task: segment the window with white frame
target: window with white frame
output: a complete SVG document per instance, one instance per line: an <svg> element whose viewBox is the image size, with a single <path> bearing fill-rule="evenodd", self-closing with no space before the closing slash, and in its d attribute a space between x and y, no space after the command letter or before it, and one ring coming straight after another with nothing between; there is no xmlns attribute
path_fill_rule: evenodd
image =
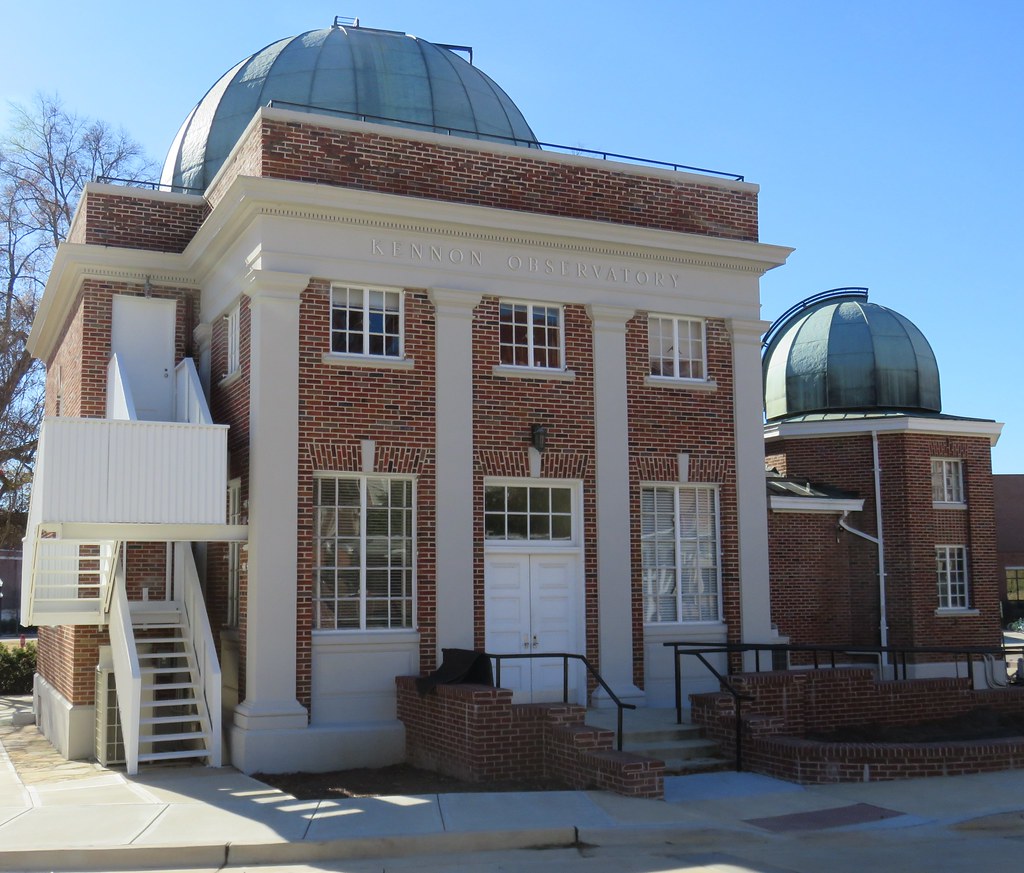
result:
<svg viewBox="0 0 1024 873"><path fill-rule="evenodd" d="M572 488L567 486L509 485L486 485L485 490L485 537L489 540L520 541L556 541L567 542L573 540L572 519Z"/></svg>
<svg viewBox="0 0 1024 873"><path fill-rule="evenodd" d="M564 352L561 306L502 301L499 304L499 353L501 365L555 369L563 369Z"/></svg>
<svg viewBox="0 0 1024 873"><path fill-rule="evenodd" d="M967 548L962 545L938 545L935 547L939 609L969 609L969 598L967 556Z"/></svg>
<svg viewBox="0 0 1024 873"><path fill-rule="evenodd" d="M227 340L227 355L225 376L229 376L239 371L240 367L240 304L236 304L225 317Z"/></svg>
<svg viewBox="0 0 1024 873"><path fill-rule="evenodd" d="M721 616L721 589L718 490L712 486L690 485L652 485L641 488L641 550L644 621L650 623L696 622L718 621Z"/></svg>
<svg viewBox="0 0 1024 873"><path fill-rule="evenodd" d="M226 626L232 628L238 627L240 611L240 588L241 542L230 542L228 545L227 592L226 617L225 622ZM241 480L236 478L231 480L228 485L228 523L232 525L241 524Z"/></svg>
<svg viewBox="0 0 1024 873"><path fill-rule="evenodd" d="M963 487L962 464L960 459L932 458L931 463L932 497L934 503L963 505L965 503Z"/></svg>
<svg viewBox="0 0 1024 873"><path fill-rule="evenodd" d="M404 355L402 329L403 315L403 296L400 291L337 285L331 289L331 353L393 358L400 358Z"/></svg>
<svg viewBox="0 0 1024 873"><path fill-rule="evenodd" d="M687 380L707 380L706 354L706 326L704 320L699 319L650 315L648 321L650 376Z"/></svg>
<svg viewBox="0 0 1024 873"><path fill-rule="evenodd" d="M1020 602L1024 602L1024 567L1005 567L1006 593L1006 599L1011 601Z"/></svg>
<svg viewBox="0 0 1024 873"><path fill-rule="evenodd" d="M314 480L314 582L315 626L322 630L364 630L410 628L414 627L414 480L403 476L363 476L343 474L317 474Z"/></svg>

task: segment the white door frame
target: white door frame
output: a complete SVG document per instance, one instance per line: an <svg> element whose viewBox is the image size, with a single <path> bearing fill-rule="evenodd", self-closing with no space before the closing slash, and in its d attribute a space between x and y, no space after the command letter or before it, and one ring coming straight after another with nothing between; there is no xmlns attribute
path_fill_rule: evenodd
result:
<svg viewBox="0 0 1024 873"><path fill-rule="evenodd" d="M582 510L583 506L583 483L579 480L543 479L524 477L485 477L483 484L485 490L488 486L499 485L526 487L569 488L571 496L572 529L570 541L532 540L487 540L485 526L484 553L484 606L485 640L487 635L487 560L489 556L512 555L535 557L554 556L573 558L574 574L573 604L575 631L575 645L572 651L586 656L585 642L587 638L586 616L585 571ZM586 692L586 671L581 663L573 661L570 665L570 702L585 704ZM515 702L529 702L526 695L518 692L514 698ZM503 662L503 671L507 670L513 661Z"/></svg>

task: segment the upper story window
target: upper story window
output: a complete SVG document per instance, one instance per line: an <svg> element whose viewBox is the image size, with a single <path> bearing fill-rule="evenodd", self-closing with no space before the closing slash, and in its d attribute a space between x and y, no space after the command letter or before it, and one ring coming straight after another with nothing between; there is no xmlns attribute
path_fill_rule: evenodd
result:
<svg viewBox="0 0 1024 873"><path fill-rule="evenodd" d="M940 609L969 609L967 550L964 545L939 545L935 547L936 559L938 594L938 605Z"/></svg>
<svg viewBox="0 0 1024 873"><path fill-rule="evenodd" d="M932 497L933 503L963 505L965 502L963 486L962 463L959 459L932 458L931 463Z"/></svg>
<svg viewBox="0 0 1024 873"><path fill-rule="evenodd" d="M641 553L644 620L649 623L718 621L721 616L720 548L718 493L714 486L684 485L646 486L641 489Z"/></svg>
<svg viewBox="0 0 1024 873"><path fill-rule="evenodd" d="M404 353L402 332L403 316L403 294L399 291L338 285L331 288L331 353L394 358L402 358Z"/></svg>
<svg viewBox="0 0 1024 873"><path fill-rule="evenodd" d="M698 319L651 315L648 320L650 376L692 380L707 380L706 351L706 329L704 320Z"/></svg>
<svg viewBox="0 0 1024 873"><path fill-rule="evenodd" d="M240 367L240 304L236 304L225 317L227 337L227 355L225 376L229 376L239 371Z"/></svg>
<svg viewBox="0 0 1024 873"><path fill-rule="evenodd" d="M537 304L502 301L499 305L499 340L501 365L555 369L563 368L564 350L561 307Z"/></svg>

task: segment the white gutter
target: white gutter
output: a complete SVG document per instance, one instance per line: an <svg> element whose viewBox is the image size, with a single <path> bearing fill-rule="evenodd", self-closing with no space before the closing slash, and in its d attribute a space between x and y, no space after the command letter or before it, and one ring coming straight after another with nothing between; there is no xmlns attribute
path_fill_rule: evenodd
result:
<svg viewBox="0 0 1024 873"><path fill-rule="evenodd" d="M872 542L877 545L880 607L880 645L884 648L888 646L887 606L886 601L886 579L880 479L881 473L879 458L877 431L872 430L873 465L877 537L856 529L845 523L848 512L844 512L839 521L839 527L848 532ZM883 661L888 662L888 655L883 652Z"/></svg>

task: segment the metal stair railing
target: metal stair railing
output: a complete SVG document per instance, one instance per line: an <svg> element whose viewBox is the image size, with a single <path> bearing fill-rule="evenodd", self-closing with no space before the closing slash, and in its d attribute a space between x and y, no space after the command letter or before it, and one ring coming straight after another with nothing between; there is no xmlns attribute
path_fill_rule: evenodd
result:
<svg viewBox="0 0 1024 873"><path fill-rule="evenodd" d="M495 661L495 687L501 687L501 664L502 660L549 658L547 659L561 659L563 668L563 703L569 703L569 660L576 660L584 666L588 673L607 694L617 708L616 749L622 752L623 736L623 709L635 710L637 705L624 702L618 697L585 656L572 653L543 653L539 652L498 654L484 652L483 656Z"/></svg>

